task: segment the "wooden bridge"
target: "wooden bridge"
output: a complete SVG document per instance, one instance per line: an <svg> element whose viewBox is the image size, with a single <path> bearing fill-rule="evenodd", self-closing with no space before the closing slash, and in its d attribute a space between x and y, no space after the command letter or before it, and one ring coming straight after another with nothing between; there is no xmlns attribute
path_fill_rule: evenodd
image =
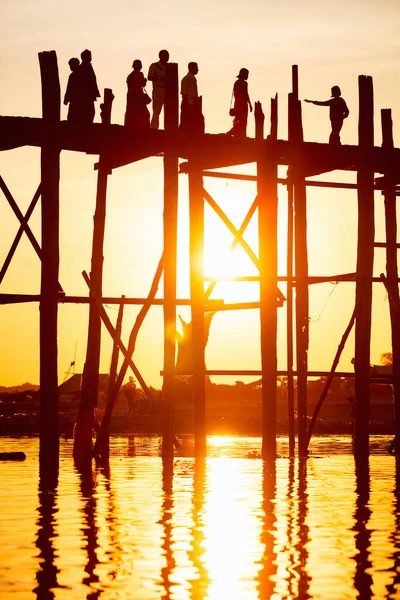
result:
<svg viewBox="0 0 400 600"><path fill-rule="evenodd" d="M92 457L91 441L94 409L96 405L100 349L100 326L102 320L114 339L114 364L105 419L96 444L98 450L107 438L112 407L127 368L131 367L145 392L150 393L132 358L138 331L151 305L162 304L164 309L163 457L173 456L173 407L176 354L176 306L182 304L191 305L193 329L193 386L196 457L206 454L205 406L204 315L207 310L259 309L260 315L261 370L253 373L262 375L263 429L263 458L274 460L276 455L277 309L287 301L287 357L289 438L291 456L295 451L294 377L297 377L297 426L299 455L306 455L311 430L307 428L308 326L308 290L310 284L325 281L354 281L356 286L355 310L341 342L328 379L326 394L348 335L355 321L355 454L360 457L368 454L371 314L374 246L387 247L387 272L380 280L388 288L393 340L393 382L395 394L396 430L400 445L400 305L398 288L396 202L400 180L400 150L393 145L391 111L382 110L382 147L374 146L373 86L371 77L359 76L359 145L336 146L303 141L297 67L293 67L293 86L289 96L289 140L278 140L278 97L272 98L270 131L265 139L263 106L256 102L256 138L233 138L226 135L183 135L178 128L179 99L177 64L167 64L166 76L165 131L111 125L112 91L105 90L102 123L80 126L60 120L60 88L56 52L39 53L42 82L43 118L0 116L0 150L4 151L23 146L41 147L41 182L27 214L23 216L2 177L0 186L20 222L20 229L0 273L0 284L23 232L27 234L42 263L40 296L0 294L0 303L40 301L41 463L46 470L58 467L57 342L57 308L59 302L86 302L90 304L88 342L75 444L75 458ZM147 298L104 298L102 294L102 272L107 180L113 169L151 156L160 156L164 171L164 250ZM59 160L62 149L96 155L98 176L90 277L84 273L90 293L87 297L66 296L59 282ZM311 186L356 190L358 200L358 230L357 265L355 273L313 278L308 275L306 189ZM204 238L204 202L209 203L233 234L232 247L242 246L259 270L260 302L227 304L209 298L215 282L211 282L205 291L202 261ZM257 181L257 194L241 227L237 229L203 186L206 176ZM190 298L176 298L177 218L178 182L180 172L188 173L190 218ZM288 202L288 252L286 277L277 277L277 233L278 184L286 187ZM376 243L374 237L374 192L380 189L385 197L387 241ZM123 306L130 303L142 305L127 348L120 339ZM311 181L308 177L337 170L356 171L357 183ZM257 252L250 248L243 237L244 231L258 208L259 247ZM41 196L42 238L40 247L29 227L28 220ZM247 163L257 163L257 176L212 171ZM120 304L119 325L113 327L103 308L104 302ZM155 296L162 272L164 276L164 297L160 301ZM124 364L117 378L115 357L120 350L124 356ZM278 178L278 165L287 165L287 178ZM278 284L283 279L287 284L286 299L279 290ZM296 324L296 344L293 343L293 310Z"/></svg>

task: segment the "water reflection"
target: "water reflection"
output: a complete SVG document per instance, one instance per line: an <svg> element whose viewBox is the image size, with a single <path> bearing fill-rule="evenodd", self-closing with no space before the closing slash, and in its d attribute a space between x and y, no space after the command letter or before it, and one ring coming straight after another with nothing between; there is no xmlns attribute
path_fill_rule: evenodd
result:
<svg viewBox="0 0 400 600"><path fill-rule="evenodd" d="M395 600L400 594L400 459L396 458L396 464L395 483L393 491L394 498L393 507L394 508L395 524L394 530L390 533L390 540L393 545L393 551L392 555L393 567L392 569L393 577L392 581L387 586L387 598Z"/></svg>
<svg viewBox="0 0 400 600"><path fill-rule="evenodd" d="M309 590L311 578L308 571L308 550L307 546L309 541L309 528L307 524L308 505L307 482L307 459L303 458L298 458L298 465L298 531L296 547L298 554L298 564L295 569L299 575L298 584L298 598L302 600L310 598Z"/></svg>
<svg viewBox="0 0 400 600"><path fill-rule="evenodd" d="M171 599L171 589L172 585L171 578L171 574L175 568L176 564L172 548L172 536L173 530L172 521L174 504L173 497L173 475L174 465L173 460L169 459L163 460L162 487L164 495L162 506L162 515L160 523L163 525L163 538L162 547L166 562L161 570L161 578L164 589L163 598Z"/></svg>
<svg viewBox="0 0 400 600"><path fill-rule="evenodd" d="M41 599L128 598L135 600L246 600L376 598L400 598L400 462L387 455L372 455L369 461L355 463L351 455L337 454L305 460L278 458L273 468L257 457L249 440L215 439L210 458L202 460L180 455L165 463L156 455L157 439L120 438L112 443L109 465L79 473L75 470L68 445L62 458L60 482L42 479L37 491L37 464L27 462L17 471L14 466L0 465L4 493L0 497L0 512L8 517L0 522L0 586L2 598L34 596Z"/></svg>
<svg viewBox="0 0 400 600"><path fill-rule="evenodd" d="M82 501L83 525L82 529L83 549L86 553L86 563L84 569L86 575L83 574L82 583L90 588L87 594L86 598L92 600L98 599L101 594L101 590L97 585L97 590L93 584L98 584L100 580L95 571L99 561L97 555L97 550L99 546L98 540L97 513L97 499L95 494L97 485L96 476L96 471L91 468L85 468L79 472L80 482L80 492Z"/></svg>
<svg viewBox="0 0 400 600"><path fill-rule="evenodd" d="M57 579L59 570L54 562L57 556L53 542L56 536L55 517L58 511L57 504L57 491L58 477L53 475L50 480L42 474L39 485L38 502L38 510L36 546L39 550L39 568L36 574L37 585L33 591L38 599L42 600L55 598L55 594L54 590L59 586Z"/></svg>
<svg viewBox="0 0 400 600"><path fill-rule="evenodd" d="M371 515L371 511L369 507L370 486L369 462L368 457L364 459L356 459L355 464L356 488L356 506L354 515L355 523L354 525L356 553L354 557L356 563L356 567L354 577L354 587L358 593L358 597L366 600L372 598L372 578L370 571L372 564L370 558L371 532L368 525Z"/></svg>
<svg viewBox="0 0 400 600"><path fill-rule="evenodd" d="M260 562L261 568L258 574L258 587L260 600L268 600L273 596L275 589L275 583L277 568L276 560L277 556L274 550L276 544L275 535L275 520L276 472L276 464L263 462L262 481L262 502L261 507L262 525L260 537L263 550Z"/></svg>
<svg viewBox="0 0 400 600"><path fill-rule="evenodd" d="M194 464L193 486L192 497L192 507L191 514L192 518L191 537L191 548L188 554L188 557L192 564L194 569L194 575L190 583L190 596L191 600L201 600L207 596L209 580L208 573L205 564L205 546L204 519L205 486L206 468L206 460L201 458L196 458Z"/></svg>

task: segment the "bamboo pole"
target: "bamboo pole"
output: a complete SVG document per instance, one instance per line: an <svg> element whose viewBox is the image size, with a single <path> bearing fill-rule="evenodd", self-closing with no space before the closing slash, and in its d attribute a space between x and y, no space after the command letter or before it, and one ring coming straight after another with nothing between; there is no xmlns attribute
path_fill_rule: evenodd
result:
<svg viewBox="0 0 400 600"><path fill-rule="evenodd" d="M52 131L60 122L60 87L58 71L57 57L54 51L39 53L39 58L42 87L42 104L43 120L46 132L41 151L41 200L42 259L41 282L40 318L40 475L56 476L59 462L58 398L58 358L57 337L59 253L59 190L60 168L60 149L53 140Z"/></svg>
<svg viewBox="0 0 400 600"><path fill-rule="evenodd" d="M91 457L92 447L92 432L95 422L95 410L98 398L98 384L101 347L101 320L95 302L91 301L89 309L88 338L85 365L82 380L81 396L74 443L74 457L77 462L83 462ZM102 297L103 261L103 251L106 215L106 204L109 169L106 155L100 155L97 184L96 203L94 218L91 264L91 271L90 276L93 289L98 297ZM105 89L102 113L103 125L110 125L111 109L113 98L111 90Z"/></svg>
<svg viewBox="0 0 400 600"><path fill-rule="evenodd" d="M204 246L204 219L203 180L201 166L197 156L190 159L189 180L189 216L190 222L189 226L190 234L190 288L192 311L192 336L193 358L193 391L194 411L195 455L197 458L206 456L205 398L205 359L204 355L205 347L204 302L205 304L204 283L203 252Z"/></svg>
<svg viewBox="0 0 400 600"><path fill-rule="evenodd" d="M370 160L370 154L373 148L374 140L373 95L373 85L372 78L368 76L359 76L359 146L363 153L363 162L357 173L358 197L358 232L357 255L356 304L355 343L355 409L354 432L354 452L357 457L368 455L369 451L370 384L370 349L371 327L372 291L373 261L374 257L374 170Z"/></svg>
<svg viewBox="0 0 400 600"><path fill-rule="evenodd" d="M163 458L171 458L173 454L173 444L174 440L173 421L174 375L176 346L176 284L177 262L177 225L178 203L178 154L173 148L177 134L179 121L178 65L170 62L166 67L165 127L164 185L164 211L163 224L164 246L164 373L162 398L163 402L163 439L162 452Z"/></svg>
<svg viewBox="0 0 400 600"><path fill-rule="evenodd" d="M259 150L257 165L258 180L257 184L258 198L258 221L260 288L260 334L261 350L263 435L262 448L262 455L264 459L272 460L276 459L276 413L277 391L277 304L276 300L277 278L277 210L278 206L277 187L277 166L274 143L277 138L277 96L271 102L271 130L266 147L263 142L261 122L257 124L263 117L262 108L260 104L256 116L256 130L258 134Z"/></svg>
<svg viewBox="0 0 400 600"><path fill-rule="evenodd" d="M400 301L398 281L397 236L397 222L396 199L395 180L392 173L388 172L384 178L385 183L383 191L385 210L386 242L386 270L387 276L385 284L388 290L389 305L391 325L393 367L393 381L395 416L395 437L392 446L396 455L400 455ZM391 109L383 109L381 113L382 133L382 147L390 150L394 148Z"/></svg>
<svg viewBox="0 0 400 600"><path fill-rule="evenodd" d="M298 431L299 456L306 456L307 424L307 381L308 359L309 325L308 303L309 305L308 282L307 226L307 208L305 180L302 165L302 153L303 135L301 109L301 104L298 98L298 70L295 64L292 69L293 83L293 91L289 96L289 142L293 143L292 160L289 169L289 177L292 178L294 189L295 270L296 274L296 345L297 383Z"/></svg>

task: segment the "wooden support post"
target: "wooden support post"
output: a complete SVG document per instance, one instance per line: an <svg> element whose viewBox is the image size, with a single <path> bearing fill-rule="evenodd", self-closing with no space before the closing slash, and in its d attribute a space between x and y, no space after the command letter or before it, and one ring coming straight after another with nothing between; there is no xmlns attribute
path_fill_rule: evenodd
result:
<svg viewBox="0 0 400 600"><path fill-rule="evenodd" d="M287 285L286 296L287 316L286 320L287 328L287 390L288 412L289 457L295 457L295 447L294 394L293 357L293 219L294 215L293 204L293 185L292 181L288 179L287 189L288 197L287 208L288 212L287 219Z"/></svg>
<svg viewBox="0 0 400 600"><path fill-rule="evenodd" d="M74 444L74 457L77 463L83 464L91 459L92 445L92 432L95 422L95 410L98 398L98 384L101 342L101 319L92 295L89 311L88 338L85 364L82 381L81 397ZM97 184L96 205L94 219L90 278L97 297L102 298L103 259L103 251L106 215L106 203L109 168L106 156L100 154ZM103 124L110 125L111 107L114 96L107 88L104 92L104 100L102 112Z"/></svg>
<svg viewBox="0 0 400 600"><path fill-rule="evenodd" d="M298 98L298 70L296 65L293 65L293 91L289 96L289 141L293 144L291 161L288 178L293 181L294 195L295 264L296 282L296 351L297 375L298 436L299 456L305 456L307 452L307 382L308 360L309 324L308 263L307 240L307 213L306 190L304 172L302 165L302 155L303 133L302 125L301 104Z"/></svg>
<svg viewBox="0 0 400 600"><path fill-rule="evenodd" d="M363 153L363 161L357 173L358 211L357 275L356 284L356 313L355 336L355 409L354 432L354 452L356 456L367 456L369 451L370 382L370 353L373 263L374 255L374 171L371 161L371 153L374 143L373 88L372 78L368 76L359 76L359 146Z"/></svg>
<svg viewBox="0 0 400 600"><path fill-rule="evenodd" d="M195 457L202 457L206 455L205 399L205 344L204 305L205 300L204 285L203 251L204 247L204 218L203 179L201 166L198 157L189 159L189 208L190 230L190 289L192 313L193 376L194 423L195 439Z"/></svg>
<svg viewBox="0 0 400 600"><path fill-rule="evenodd" d="M257 164L258 218L260 289L260 325L262 388L263 438L262 447L262 455L264 459L275 460L276 456L276 413L277 391L277 293L277 211L278 205L277 182L277 166L275 145L277 128L277 96L271 102L271 133L267 142L264 142L262 136L258 138L259 147ZM263 117L262 109L260 105L256 119L256 131L261 135L262 130L260 123L257 128L257 121Z"/></svg>
<svg viewBox="0 0 400 600"><path fill-rule="evenodd" d="M58 470L59 453L58 408L58 358L57 337L59 253L59 190L60 168L60 149L54 142L53 132L60 120L60 89L57 58L55 51L39 52L39 58L42 87L42 110L45 134L41 151L41 201L42 258L40 310L40 475L54 476Z"/></svg>
<svg viewBox="0 0 400 600"><path fill-rule="evenodd" d="M173 457L173 445L174 439L173 418L174 378L176 339L176 283L177 261L177 223L178 201L178 154L171 149L178 130L179 96L178 83L178 65L174 63L167 63L166 68L166 92L164 114L165 130L164 181L164 214L163 218L164 244L164 349L163 410L163 437L162 454L164 459Z"/></svg>
<svg viewBox="0 0 400 600"><path fill-rule="evenodd" d="M385 210L386 240L386 283L388 290L392 340L393 374L393 381L395 416L395 429L394 450L396 455L400 455L400 301L398 281L397 236L396 183L392 173L388 172L384 178L384 190L383 190ZM383 109L381 113L382 129L382 147L389 151L393 149L393 127L390 109Z"/></svg>

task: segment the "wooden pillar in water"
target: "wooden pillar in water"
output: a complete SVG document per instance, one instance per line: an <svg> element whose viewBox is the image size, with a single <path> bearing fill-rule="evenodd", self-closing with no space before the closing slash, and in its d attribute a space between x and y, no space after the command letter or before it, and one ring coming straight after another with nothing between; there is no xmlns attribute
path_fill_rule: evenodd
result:
<svg viewBox="0 0 400 600"><path fill-rule="evenodd" d="M383 191L385 210L386 240L386 284L388 292L391 325L393 368L393 382L395 417L395 449L396 455L400 455L400 301L398 281L397 233L396 182L392 172L388 171L384 176L384 187ZM382 127L382 147L390 152L394 148L391 109L383 109L381 113Z"/></svg>
<svg viewBox="0 0 400 600"><path fill-rule="evenodd" d="M201 162L197 155L192 156L189 160L189 200L190 240L189 244L190 250L190 286L192 321L193 372L194 429L195 433L195 457L206 457L205 391L205 348L204 339L205 335L204 316L204 304L205 300L204 287L203 251L204 247L204 214L203 181Z"/></svg>
<svg viewBox="0 0 400 600"><path fill-rule="evenodd" d="M74 446L74 456L76 461L81 462L90 459L92 448L92 433L98 396L98 383L101 342L101 319L94 301L91 301L89 309L89 319L86 358L82 381L81 397ZM106 215L106 203L109 169L106 156L100 155L99 162L94 220L90 277L97 297L102 298L103 260L103 251ZM110 89L104 89L104 102L102 106L102 121L104 125L110 125L112 101L114 97Z"/></svg>
<svg viewBox="0 0 400 600"><path fill-rule="evenodd" d="M302 164L302 153L303 135L301 109L301 104L298 98L298 68L296 64L292 68L293 90L289 97L289 140L293 145L291 151L292 158L289 169L288 178L293 182L294 198L295 267L296 287L296 354L297 376L298 437L299 455L304 456L307 452L307 383L308 361L309 321L308 262L307 239L307 213L306 190L304 172Z"/></svg>
<svg viewBox="0 0 400 600"><path fill-rule="evenodd" d="M169 62L166 66L166 94L164 110L165 136L164 175L164 213L163 217L164 245L164 362L163 369L164 373L162 398L163 404L163 439L162 452L163 458L173 458L173 445L174 439L173 420L174 377L176 336L176 284L177 262L177 225L178 203L178 155L174 147L174 141L178 132L179 115L178 64Z"/></svg>
<svg viewBox="0 0 400 600"><path fill-rule="evenodd" d="M59 255L59 190L60 168L60 149L54 142L53 132L60 120L60 89L57 58L55 51L39 52L39 58L42 88L42 115L45 132L41 152L41 219L42 241L40 319L40 475L53 478L58 470L59 456L58 404L58 353L57 340Z"/></svg>
<svg viewBox="0 0 400 600"><path fill-rule="evenodd" d="M359 119L358 130L359 136L360 162L357 174L358 218L357 265L356 290L355 356L355 404L354 437L354 454L359 457L368 455L369 451L370 384L370 353L373 267L374 251L374 173L371 156L374 144L373 85L372 77L360 75L359 80Z"/></svg>
<svg viewBox="0 0 400 600"><path fill-rule="evenodd" d="M293 183L288 176L287 191L288 196L287 201L287 287L286 297L287 313L286 319L287 329L286 343L287 345L287 390L288 412L289 457L295 457L295 446L294 393L293 356L293 215Z"/></svg>
<svg viewBox="0 0 400 600"><path fill-rule="evenodd" d="M278 118L277 96L271 100L271 131L267 141L263 142L262 127L263 116L261 104L256 105L255 117L258 146L257 171L259 246L260 276L260 326L261 348L263 432L262 453L263 458L273 461L276 457L276 413L277 391L277 246L277 212L278 204L276 147Z"/></svg>

